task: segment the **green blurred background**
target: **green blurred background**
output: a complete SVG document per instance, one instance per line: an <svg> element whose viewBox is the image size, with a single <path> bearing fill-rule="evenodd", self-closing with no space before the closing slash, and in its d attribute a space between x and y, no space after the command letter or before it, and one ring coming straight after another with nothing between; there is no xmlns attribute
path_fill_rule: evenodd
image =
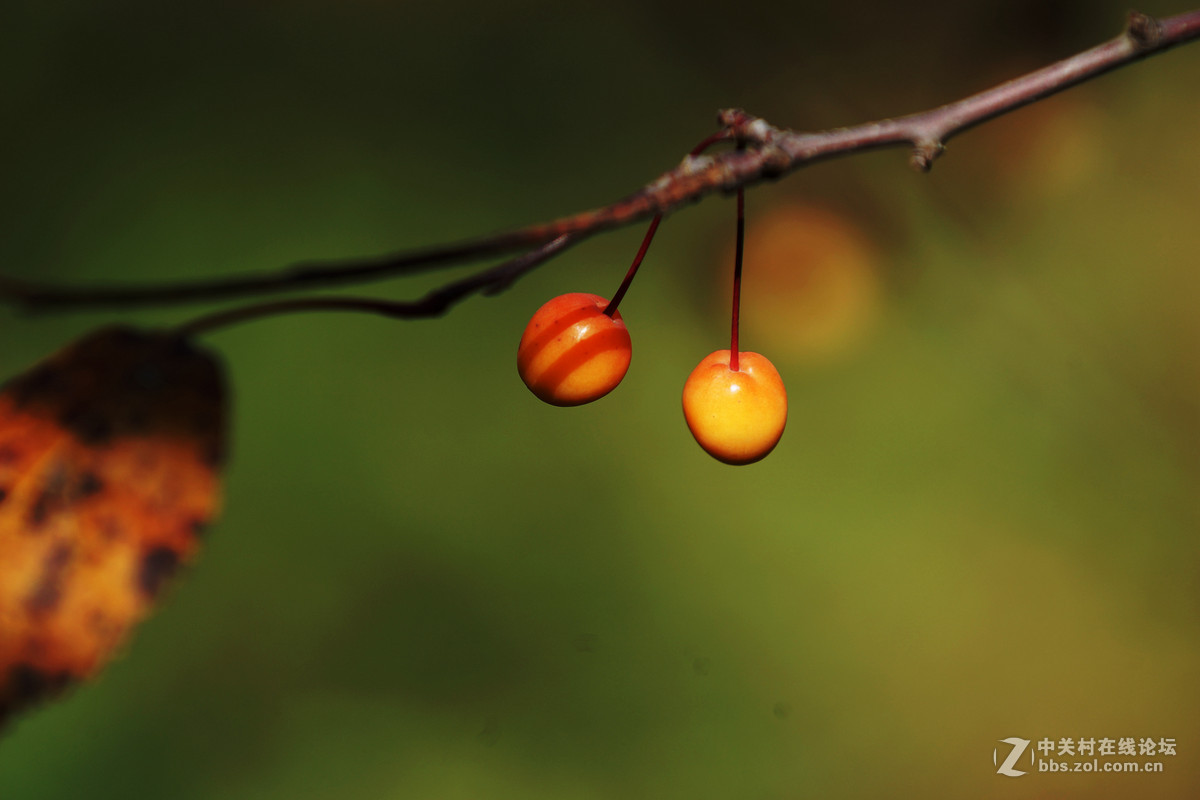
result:
<svg viewBox="0 0 1200 800"><path fill-rule="evenodd" d="M1200 370L1200 141L1200 44L1121 71L958 137L930 175L912 174L899 150L821 164L750 193L745 346L772 357L790 389L791 417L782 443L765 462L738 470L713 462L691 441L678 406L683 379L707 352L724 346L733 204L718 197L668 219L622 310L634 336L635 361L622 387L596 405L566 411L538 404L516 378L515 347L528 316L547 298L566 291L613 292L642 233L631 229L589 241L493 299L471 299L438 321L396 322L344 314L280 318L213 334L237 394L225 513L197 564L101 679L20 720L0 743L0 798L48 798L1059 798L1194 797L1200 783ZM517 226L609 202L656 176L712 130L716 108L739 105L780 125L815 130L932 107L1104 40L1120 29L1124 2L810 4L229 2L118 2L9 3L0 37L0 266L6 274L68 282L161 280L269 269L302 259L375 254ZM1163 775L996 775L1006 738L1175 738ZM10 376L92 327L113 320L172 323L200 309L31 317L0 310L0 368ZM756 224L788 216L813 238L799 264L756 268ZM412 298L456 272L357 289ZM1168 2L1142 11L1166 16L1186 9ZM829 290L816 304L804 281Z"/></svg>

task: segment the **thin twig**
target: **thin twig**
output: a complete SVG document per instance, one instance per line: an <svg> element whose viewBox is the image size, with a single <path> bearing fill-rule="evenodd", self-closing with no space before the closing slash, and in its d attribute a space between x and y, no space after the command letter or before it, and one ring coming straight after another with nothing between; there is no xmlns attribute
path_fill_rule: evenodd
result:
<svg viewBox="0 0 1200 800"><path fill-rule="evenodd" d="M529 251L524 255L450 284L415 302L388 304L390 317L436 315L467 295L480 291L495 292L524 272L585 237L675 210L717 191L730 192L828 158L889 146L907 145L913 148L911 162L917 169L928 170L948 139L978 124L1122 66L1200 37L1199 10L1160 20L1133 11L1124 31L1112 40L1047 67L972 96L925 112L817 133L803 133L777 128L740 110L725 110L718 115L722 129L705 140L705 146L723 140L744 141L749 149L709 155L689 155L676 167L636 192L609 205L538 225L435 247L379 257L298 264L278 272L161 285L61 287L0 276L0 300L31 310L143 306L208 301L358 283L426 271L518 251ZM301 301L276 304L278 310L345 306L345 302L312 298L306 307ZM253 315L249 309L220 312L232 319L263 315L261 304Z"/></svg>
<svg viewBox="0 0 1200 800"><path fill-rule="evenodd" d="M391 301L374 298L360 298L337 296L313 296L261 302L226 309L199 317L177 327L176 332L181 335L195 335L265 317L288 313L315 311L349 311L371 313L391 318L415 318L439 316L461 300L477 292L488 295L501 291L522 275L586 237L586 233L561 236L522 255L434 290L415 301Z"/></svg>
<svg viewBox="0 0 1200 800"><path fill-rule="evenodd" d="M1130 12L1125 30L1112 40L1041 69L969 97L928 111L873 123L813 134L777 130L764 125L762 141L776 161L775 165L781 173L824 158L892 145L907 144L913 147L912 166L927 171L950 138L977 125L1125 65L1200 37L1200 9L1161 20L1136 12Z"/></svg>

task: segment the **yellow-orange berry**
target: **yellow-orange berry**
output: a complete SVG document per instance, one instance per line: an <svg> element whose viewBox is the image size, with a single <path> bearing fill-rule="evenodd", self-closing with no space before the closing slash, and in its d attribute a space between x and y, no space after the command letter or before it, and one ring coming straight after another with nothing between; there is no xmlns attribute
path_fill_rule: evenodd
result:
<svg viewBox="0 0 1200 800"><path fill-rule="evenodd" d="M734 465L748 464L762 459L775 447L784 430L787 414L786 392L780 375L768 359L754 352L739 352L737 372L730 369L731 350L719 350L704 358L687 379L683 392L683 409L688 426L696 440L710 455L722 462Z"/></svg>
<svg viewBox="0 0 1200 800"><path fill-rule="evenodd" d="M545 304L533 315L524 332L518 349L518 371L525 384L541 400L556 406L574 406L594 401L614 389L625 375L631 360L631 340L620 313L615 311L611 317L603 313L609 302L596 294L570 293L554 298Z"/></svg>

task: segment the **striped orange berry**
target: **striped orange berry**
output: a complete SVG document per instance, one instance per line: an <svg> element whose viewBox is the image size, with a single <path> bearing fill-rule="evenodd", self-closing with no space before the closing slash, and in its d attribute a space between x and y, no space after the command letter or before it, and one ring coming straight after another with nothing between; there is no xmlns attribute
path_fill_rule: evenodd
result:
<svg viewBox="0 0 1200 800"><path fill-rule="evenodd" d="M610 318L604 312L609 302L597 295L585 293L568 293L550 300L533 315L523 334L518 351L518 370L523 381L538 398L552 405L573 406L591 402L610 392L624 377L631 360L631 340L620 313L615 311Z"/></svg>

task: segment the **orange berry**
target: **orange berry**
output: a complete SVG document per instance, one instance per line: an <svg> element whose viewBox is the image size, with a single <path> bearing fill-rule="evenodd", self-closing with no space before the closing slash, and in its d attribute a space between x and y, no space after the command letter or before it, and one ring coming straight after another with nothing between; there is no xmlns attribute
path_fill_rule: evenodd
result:
<svg viewBox="0 0 1200 800"><path fill-rule="evenodd" d="M740 352L737 372L730 369L730 349L710 353L690 374L683 391L683 409L688 426L698 443L717 460L733 465L749 464L762 459L774 448L783 433L787 416L786 392L780 375L768 359L754 352Z"/></svg>
<svg viewBox="0 0 1200 800"><path fill-rule="evenodd" d="M615 311L612 318L603 313L609 302L596 294L570 293L554 298L545 304L533 315L524 332L518 349L518 370L523 381L538 398L552 405L573 406L591 402L610 392L624 377L631 360L631 340L620 313Z"/></svg>

